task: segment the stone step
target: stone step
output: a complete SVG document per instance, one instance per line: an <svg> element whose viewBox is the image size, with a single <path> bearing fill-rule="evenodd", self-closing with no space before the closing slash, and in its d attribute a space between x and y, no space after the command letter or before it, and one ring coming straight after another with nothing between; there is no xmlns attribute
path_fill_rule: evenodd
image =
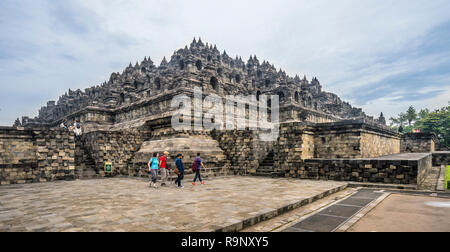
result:
<svg viewBox="0 0 450 252"><path fill-rule="evenodd" d="M98 179L103 178L99 175L97 174L93 175L88 175L80 177L77 179L83 180Z"/></svg>
<svg viewBox="0 0 450 252"><path fill-rule="evenodd" d="M256 169L272 169L275 167L272 165L261 165Z"/></svg>
<svg viewBox="0 0 450 252"><path fill-rule="evenodd" d="M263 176L267 176L269 173L273 172L274 160L274 154L275 153L271 152L266 157L259 165L259 166L257 169L257 174L263 174Z"/></svg>
<svg viewBox="0 0 450 252"><path fill-rule="evenodd" d="M257 172L273 172L275 171L271 168L263 169L258 168L256 171Z"/></svg>
<svg viewBox="0 0 450 252"><path fill-rule="evenodd" d="M91 171L83 171L82 175L84 176L87 175L96 175L98 174L94 171L90 170Z"/></svg>
<svg viewBox="0 0 450 252"><path fill-rule="evenodd" d="M256 174L271 174L275 171L271 170L267 170L263 171L257 171Z"/></svg>
<svg viewBox="0 0 450 252"><path fill-rule="evenodd" d="M252 176L263 177L272 177L272 173L254 173L256 174L251 174Z"/></svg>
<svg viewBox="0 0 450 252"><path fill-rule="evenodd" d="M264 177L282 177L280 176L282 175L275 172L272 171L268 172L258 172L250 175L253 175L251 176ZM284 177L284 174L283 175Z"/></svg>

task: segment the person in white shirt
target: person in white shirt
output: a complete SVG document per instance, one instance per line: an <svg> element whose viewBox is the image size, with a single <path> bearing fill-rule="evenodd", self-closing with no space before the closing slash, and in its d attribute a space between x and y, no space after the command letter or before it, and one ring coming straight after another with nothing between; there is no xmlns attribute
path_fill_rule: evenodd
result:
<svg viewBox="0 0 450 252"><path fill-rule="evenodd" d="M80 138L82 134L82 130L79 122L77 121L79 120L75 120L73 128L73 131L77 140L78 139Z"/></svg>

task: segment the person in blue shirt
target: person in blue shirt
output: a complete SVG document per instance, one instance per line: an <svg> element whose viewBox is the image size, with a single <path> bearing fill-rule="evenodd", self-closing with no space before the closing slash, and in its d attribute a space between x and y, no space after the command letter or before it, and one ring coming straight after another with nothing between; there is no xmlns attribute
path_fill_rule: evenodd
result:
<svg viewBox="0 0 450 252"><path fill-rule="evenodd" d="M175 180L175 184L177 184L179 189L185 188L181 185L181 182L184 178L184 165L182 161L183 157L183 155L182 154L178 154L175 163L176 167L178 170L178 177L176 181Z"/></svg>
<svg viewBox="0 0 450 252"><path fill-rule="evenodd" d="M200 156L202 154L198 153L197 152L197 156L194 161L194 167L196 168L194 172L195 172L195 177L192 184L194 185L192 186L196 186L196 184L197 178L201 183L203 185L206 183L202 180L201 175L201 168L205 168L204 169L206 173L206 168L204 165L202 160Z"/></svg>
<svg viewBox="0 0 450 252"><path fill-rule="evenodd" d="M151 180L150 187L152 187L157 188L157 187L156 183L158 178L158 174L159 166L158 167L159 162L158 159L159 155L158 153L154 153L148 164L148 167L150 175Z"/></svg>

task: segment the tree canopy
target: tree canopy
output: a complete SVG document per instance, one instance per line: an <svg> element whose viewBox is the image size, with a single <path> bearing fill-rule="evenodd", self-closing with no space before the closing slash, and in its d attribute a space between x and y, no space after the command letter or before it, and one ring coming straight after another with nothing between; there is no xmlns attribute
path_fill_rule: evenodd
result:
<svg viewBox="0 0 450 252"><path fill-rule="evenodd" d="M404 133L409 133L413 131L413 129L420 129L421 132L435 133L440 143L445 146L450 147L450 101L448 106L439 109L432 112L428 109L422 109L418 114L416 110L412 105L405 113L400 113L398 117L394 117L390 119L391 123L391 127L398 129L401 125L403 127ZM405 124L408 123L408 126Z"/></svg>

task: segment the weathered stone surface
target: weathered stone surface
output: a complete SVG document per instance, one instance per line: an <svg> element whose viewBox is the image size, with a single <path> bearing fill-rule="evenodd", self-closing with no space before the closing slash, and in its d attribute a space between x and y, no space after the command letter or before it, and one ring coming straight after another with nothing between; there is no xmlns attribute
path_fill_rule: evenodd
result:
<svg viewBox="0 0 450 252"><path fill-rule="evenodd" d="M111 162L113 166L112 176L119 175L130 175L129 168L131 166L133 157L144 141L145 131L141 129L143 131L137 130L131 131L101 131L91 132L83 135L80 141L77 141L77 154L76 164L78 168L77 172L78 178L99 176L101 177L105 176L104 169L106 162ZM86 175L82 173L86 171Z"/></svg>
<svg viewBox="0 0 450 252"><path fill-rule="evenodd" d="M314 198L321 198L346 187L346 183L336 182L301 181L293 180L240 177L229 177L205 181L206 185L198 186L194 188L185 181L186 189L180 190L173 185L156 190L148 188L148 182L139 179L117 178L101 180L65 181L58 183L52 183L6 186L0 188L0 231L60 231L98 231L102 232L131 231L209 232L228 227L233 224L258 217L263 214L266 219L277 209L285 209L292 210L295 206L304 205Z"/></svg>
<svg viewBox="0 0 450 252"><path fill-rule="evenodd" d="M432 157L433 155L433 166L440 166L444 165L445 166L450 165L450 151L441 151L437 152L433 152Z"/></svg>
<svg viewBox="0 0 450 252"><path fill-rule="evenodd" d="M9 184L19 184L60 180L70 180L75 178L75 171L69 167L74 167L75 160L74 159L75 145L74 136L66 130L42 128L43 129L33 129L0 127L0 179L2 185ZM54 136L58 136L56 140Z"/></svg>
<svg viewBox="0 0 450 252"><path fill-rule="evenodd" d="M401 149L402 153L425 153L434 152L436 149L435 144L436 146L436 137L434 134L430 133L410 133L403 135L403 137L401 145Z"/></svg>
<svg viewBox="0 0 450 252"><path fill-rule="evenodd" d="M432 155L431 154L404 155L404 154L394 155L370 159L313 159L305 160L300 168L294 170L297 177L305 179L313 179L330 180L347 181L402 184L420 184L428 175L432 168Z"/></svg>

